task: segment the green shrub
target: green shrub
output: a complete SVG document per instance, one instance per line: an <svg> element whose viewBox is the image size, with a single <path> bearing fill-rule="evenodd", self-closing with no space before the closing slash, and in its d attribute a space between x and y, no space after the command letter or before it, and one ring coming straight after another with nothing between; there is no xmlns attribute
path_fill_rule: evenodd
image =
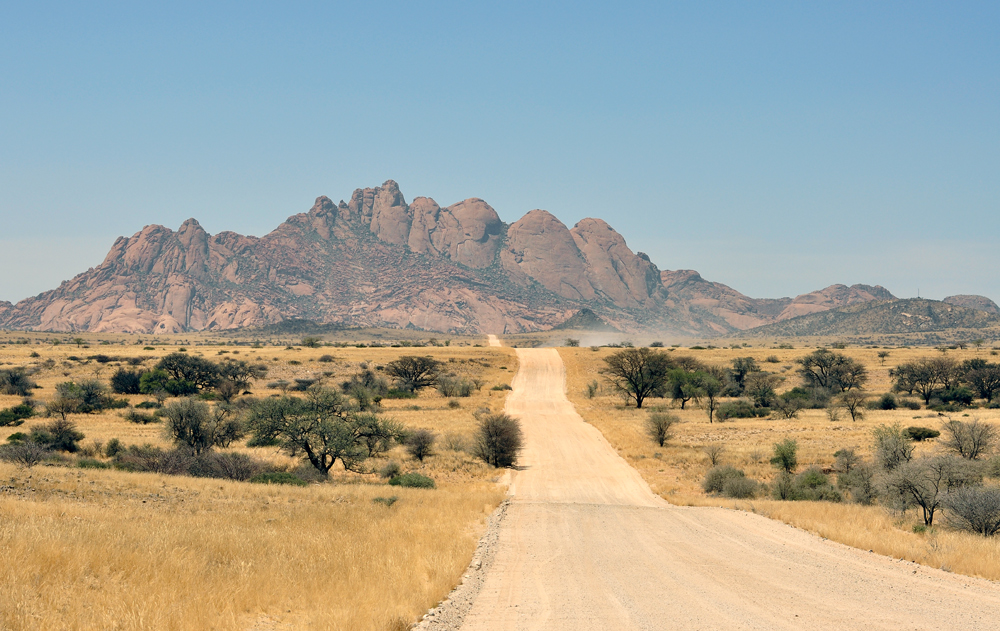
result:
<svg viewBox="0 0 1000 631"><path fill-rule="evenodd" d="M775 467L787 473L792 473L797 466L797 442L792 439L787 439L779 443L774 443L774 456L770 459L770 463Z"/></svg>
<svg viewBox="0 0 1000 631"><path fill-rule="evenodd" d="M793 476L785 471L780 471L771 486L772 497L777 500L791 501L799 499L798 496L797 488L794 484Z"/></svg>
<svg viewBox="0 0 1000 631"><path fill-rule="evenodd" d="M736 499L749 499L755 497L758 491L759 486L757 482L751 479L743 477L728 478L723 485L722 494L724 497Z"/></svg>
<svg viewBox="0 0 1000 631"><path fill-rule="evenodd" d="M718 408L715 415L715 419L721 422L733 418L750 418L767 416L770 412L770 408L755 408L752 403L744 400L738 400L722 403Z"/></svg>
<svg viewBox="0 0 1000 631"><path fill-rule="evenodd" d="M118 438L111 438L105 446L104 453L106 457L112 458L125 450L125 447Z"/></svg>
<svg viewBox="0 0 1000 631"><path fill-rule="evenodd" d="M840 473L837 478L837 488L848 491L853 502L864 505L871 505L877 500L876 468L872 464L861 462L848 473Z"/></svg>
<svg viewBox="0 0 1000 631"><path fill-rule="evenodd" d="M729 465L720 465L712 468L707 472L702 484L703 489L708 493L722 493L724 489L726 482L731 479L745 477L745 473L741 470Z"/></svg>
<svg viewBox="0 0 1000 631"><path fill-rule="evenodd" d="M23 424L25 419L32 417L35 413L34 405L30 400L26 400L23 403L0 411L0 427L9 426L18 426Z"/></svg>
<svg viewBox="0 0 1000 631"><path fill-rule="evenodd" d="M108 463L92 458L82 458L77 461L76 466L80 468L91 469L106 469L111 467L110 463Z"/></svg>
<svg viewBox="0 0 1000 631"><path fill-rule="evenodd" d="M491 390L496 391L505 391L512 390L512 388L509 384L503 383L505 384L499 384L492 387Z"/></svg>
<svg viewBox="0 0 1000 631"><path fill-rule="evenodd" d="M485 414L480 418L473 444L473 452L476 457L495 467L509 467L514 464L523 446L523 433L518 420L505 413Z"/></svg>
<svg viewBox="0 0 1000 631"><path fill-rule="evenodd" d="M910 439L916 442L920 442L932 438L936 438L940 436L940 431L934 430L930 428L914 426L905 428L904 432Z"/></svg>
<svg viewBox="0 0 1000 631"><path fill-rule="evenodd" d="M307 482L295 474L288 472L279 472L271 471L257 474L250 478L248 482L263 484L279 484L299 486L308 486Z"/></svg>
<svg viewBox="0 0 1000 631"><path fill-rule="evenodd" d="M138 424L148 424L158 422L160 419L154 415L145 413L133 409L126 412L124 416L124 419L130 422Z"/></svg>
<svg viewBox="0 0 1000 631"><path fill-rule="evenodd" d="M384 398L389 399L413 399L418 398L417 393L409 391L396 389L389 389L386 394Z"/></svg>
<svg viewBox="0 0 1000 631"><path fill-rule="evenodd" d="M435 488L435 484L434 480L426 476L416 473L406 473L394 477L389 480L389 484L393 486L399 486L413 488Z"/></svg>
<svg viewBox="0 0 1000 631"><path fill-rule="evenodd" d="M141 378L144 371L132 371L125 368L120 368L110 377L110 383L113 391L118 394L138 395L141 391Z"/></svg>
<svg viewBox="0 0 1000 631"><path fill-rule="evenodd" d="M890 393L885 393L879 398L875 400L876 409L885 410L894 410L898 408L899 404L894 394Z"/></svg>
<svg viewBox="0 0 1000 631"><path fill-rule="evenodd" d="M910 399L904 399L899 402L901 406L909 410L917 410L921 409L920 403L914 400Z"/></svg>
<svg viewBox="0 0 1000 631"><path fill-rule="evenodd" d="M145 401L139 403L134 406L138 409L159 409L163 407L163 405L157 401Z"/></svg>
<svg viewBox="0 0 1000 631"><path fill-rule="evenodd" d="M77 426L74 422L63 419L57 419L45 425L33 427L29 438L31 442L38 444L47 450L60 451L74 453L79 450L79 441L85 437L83 433L78 431Z"/></svg>
<svg viewBox="0 0 1000 631"><path fill-rule="evenodd" d="M389 497L377 497L373 498L373 502L382 505L386 507L390 507L400 499L396 496L391 496Z"/></svg>
<svg viewBox="0 0 1000 631"><path fill-rule="evenodd" d="M956 404L962 406L968 406L972 404L974 400L974 395L972 391L965 387L954 387L941 392L939 397L944 404Z"/></svg>
<svg viewBox="0 0 1000 631"><path fill-rule="evenodd" d="M842 496L831 484L828 477L818 467L812 467L794 477L792 482L796 490L794 499L800 500L827 501L838 502L842 501Z"/></svg>

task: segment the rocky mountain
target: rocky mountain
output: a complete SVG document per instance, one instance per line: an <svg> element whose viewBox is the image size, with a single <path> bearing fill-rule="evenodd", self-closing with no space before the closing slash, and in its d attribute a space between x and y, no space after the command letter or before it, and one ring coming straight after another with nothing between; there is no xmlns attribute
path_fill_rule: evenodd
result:
<svg viewBox="0 0 1000 631"><path fill-rule="evenodd" d="M984 296L976 295L957 295L944 298L943 302L950 304L987 312L987 313L1000 314L1000 307L992 300Z"/></svg>
<svg viewBox="0 0 1000 631"><path fill-rule="evenodd" d="M391 180L378 187L355 190L348 202L319 197L308 212L292 216L262 238L226 232L211 236L192 218L173 231L157 224L117 240L102 263L52 290L15 304L0 303L0 327L11 329L154 333L261 327L295 318L343 326L406 327L445 332L519 332L552 328L586 307L608 325L624 331L651 330L684 335L725 334L798 315L865 301L893 298L881 287L837 285L792 299L754 299L690 271L661 272L644 253L631 251L622 236L601 219L584 219L570 229L545 210L534 210L508 226L483 199L471 198L444 208L425 196L407 203L397 184Z"/></svg>
<svg viewBox="0 0 1000 631"><path fill-rule="evenodd" d="M922 299L901 299L864 302L797 317L744 331L741 336L750 337L832 336L890 335L969 330L984 330L1000 326L1000 315L938 301Z"/></svg>

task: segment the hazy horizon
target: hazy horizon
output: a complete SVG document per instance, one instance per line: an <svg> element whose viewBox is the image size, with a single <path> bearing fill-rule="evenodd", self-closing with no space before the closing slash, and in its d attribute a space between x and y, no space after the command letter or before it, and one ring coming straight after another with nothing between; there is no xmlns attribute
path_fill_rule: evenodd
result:
<svg viewBox="0 0 1000 631"><path fill-rule="evenodd" d="M336 200L394 178L408 200L428 195L444 206L470 197L482 197L510 224L535 207L550 211L570 227L587 215L604 219L662 269L691 269L753 297L795 296L833 284L881 284L899 297L977 294L1000 299L996 240L1000 219L1000 52L995 45L1000 9L991 3L856 3L817 7L791 3L698 5L561 6L370 3L360 7L171 4L160 7L46 3L8 6L0 26L0 70L5 78L0 110L7 123L0 132L0 265L14 272L0 276L0 300L17 301L49 289L101 262L115 240L155 223L174 229L193 216L212 234L227 230L261 236L324 194Z"/></svg>

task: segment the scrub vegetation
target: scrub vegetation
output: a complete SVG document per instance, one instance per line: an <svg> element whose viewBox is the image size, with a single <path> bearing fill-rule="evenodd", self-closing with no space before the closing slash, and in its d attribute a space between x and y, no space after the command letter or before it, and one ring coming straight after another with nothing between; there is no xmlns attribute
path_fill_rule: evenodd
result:
<svg viewBox="0 0 1000 631"><path fill-rule="evenodd" d="M481 340L378 339L332 345L324 339L233 341L209 335L155 338L81 334L80 339L32 333L0 335L0 541L6 555L0 574L0 628L233 629L264 628L405 629L436 604L459 582L489 515L503 498L502 472L476 453L482 418L500 414L518 362L511 349L475 347ZM440 382L460 384L443 394Z"/></svg>

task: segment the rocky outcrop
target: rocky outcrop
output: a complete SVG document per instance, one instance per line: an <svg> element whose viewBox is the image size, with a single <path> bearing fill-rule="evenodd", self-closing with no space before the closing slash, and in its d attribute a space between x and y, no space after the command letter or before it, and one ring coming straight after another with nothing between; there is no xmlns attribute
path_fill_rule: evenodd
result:
<svg viewBox="0 0 1000 631"><path fill-rule="evenodd" d="M419 197L411 205L413 216L411 230L408 237L408 245L411 251L421 253L433 253L474 269L486 268L494 263L502 238L504 226L494 209L481 199L471 198L443 209L432 199Z"/></svg>
<svg viewBox="0 0 1000 631"><path fill-rule="evenodd" d="M529 278L558 295L571 300L592 301L598 296L586 275L586 264L570 232L565 225L550 213L543 210L532 210L507 229L507 247L500 255L505 269L513 274L516 279Z"/></svg>
<svg viewBox="0 0 1000 631"><path fill-rule="evenodd" d="M942 302L994 314L1000 314L1000 307L992 300L984 296L976 295L955 295L944 298Z"/></svg>
<svg viewBox="0 0 1000 631"><path fill-rule="evenodd" d="M627 246L623 237L601 219L586 218L578 222L570 232L578 249L586 263L586 277L591 287L617 305L632 308L651 306L650 299L660 291L660 272L644 255L633 253Z"/></svg>

